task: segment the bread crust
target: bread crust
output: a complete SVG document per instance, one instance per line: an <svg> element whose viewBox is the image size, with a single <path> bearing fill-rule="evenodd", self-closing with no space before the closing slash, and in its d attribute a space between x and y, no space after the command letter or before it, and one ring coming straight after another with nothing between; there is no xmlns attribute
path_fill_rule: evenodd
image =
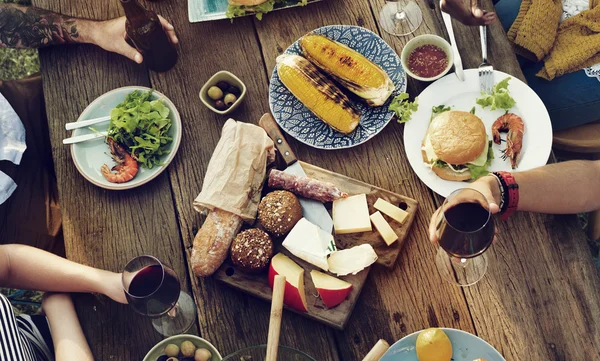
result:
<svg viewBox="0 0 600 361"><path fill-rule="evenodd" d="M469 112L457 111L447 111L434 118L431 123L428 132L433 149L439 159L447 163L454 164L466 164L480 156L484 149L487 141L487 136L484 124L481 119Z"/></svg>
<svg viewBox="0 0 600 361"><path fill-rule="evenodd" d="M455 172L450 168L446 166L442 168L432 166L432 171L439 177L446 180L455 181L466 181L471 180L471 174L469 170L459 173ZM421 153L424 163L430 164L425 151L422 147ZM424 147L424 141L421 146Z"/></svg>
<svg viewBox="0 0 600 361"><path fill-rule="evenodd" d="M254 6L259 5L267 1L265 0L228 0L230 4L238 5L243 6Z"/></svg>

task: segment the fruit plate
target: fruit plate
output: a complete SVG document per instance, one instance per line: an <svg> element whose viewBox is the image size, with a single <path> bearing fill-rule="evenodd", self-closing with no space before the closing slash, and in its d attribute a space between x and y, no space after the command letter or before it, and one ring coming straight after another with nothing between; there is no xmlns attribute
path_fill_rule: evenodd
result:
<svg viewBox="0 0 600 361"><path fill-rule="evenodd" d="M460 82L454 73L447 75L428 86L419 96L419 109L413 115L411 120L404 127L404 143L406 153L412 168L419 177L428 187L441 196L446 197L455 190L466 186L467 182L449 181L439 178L423 161L421 146L429 126L433 106L443 105L450 106L452 110L470 111L475 106L475 114L483 121L490 141L492 125L498 117L504 114L504 110L500 109L492 111L488 108L484 109L475 103L476 98L480 97L478 69L465 70L465 82ZM523 171L545 165L549 158L552 145L552 129L549 115L543 103L536 93L524 82L505 73L495 70L494 75L494 83L498 83L507 77L511 77L508 88L512 97L516 100L516 105L509 111L522 117L525 127L521 156L516 171ZM499 145L493 144L494 158L488 170L493 171L512 171L509 160L503 160L501 150L506 149L506 141ZM506 140L506 134L502 133L501 138Z"/></svg>
<svg viewBox="0 0 600 361"><path fill-rule="evenodd" d="M111 190L124 190L137 187L151 181L164 171L173 159L179 147L182 134L182 127L180 115L172 101L158 91L153 91L150 100L161 99L170 111L169 116L172 123L169 134L172 138L169 153L160 157L161 164L149 169L140 166L138 172L131 181L123 183L112 183L107 181L99 170L103 164L113 165L108 146L105 141L101 138L71 145L71 153L73 161L77 169L85 179L99 187ZM129 86L115 89L102 95L89 104L79 117L78 121L103 117L109 115L112 109L124 100L128 94L136 90L144 92L152 89L140 86ZM74 129L72 136L92 134L96 131L107 131L110 122L106 121L89 127Z"/></svg>
<svg viewBox="0 0 600 361"><path fill-rule="evenodd" d="M442 328L452 343L453 354L452 355L452 360L457 361L472 361L479 358L482 358L488 361L506 361L504 357L492 346L485 341L474 335L464 331L448 328ZM415 348L417 337L421 331L419 331L409 335L394 343L382 357L379 361L419 361Z"/></svg>
<svg viewBox="0 0 600 361"><path fill-rule="evenodd" d="M280 127L291 136L303 143L316 148L328 150L350 148L364 143L379 133L390 121L395 114L387 108L393 97L406 90L406 74L401 64L400 58L390 46L376 34L362 27L343 25L333 25L316 29L312 33L320 34L339 42L357 51L382 68L389 76L396 86L393 93L384 105L377 107L371 107L349 92L343 90L362 113L359 126L351 133L347 135L335 130L319 119L298 100L282 83L275 68L272 73L269 90L269 102L271 111ZM301 54L299 46L299 39L284 52L288 54Z"/></svg>
<svg viewBox="0 0 600 361"><path fill-rule="evenodd" d="M188 0L188 9L189 23L228 19L226 13L228 6L228 0ZM284 9L299 6L299 0L286 0L275 5L274 10ZM322 0L308 0L308 4L319 1ZM247 14L250 15L254 14Z"/></svg>
<svg viewBox="0 0 600 361"><path fill-rule="evenodd" d="M308 177L334 184L350 195L361 194L367 194L370 215L375 212L373 205L377 199L381 198L403 209L409 214L401 225L385 215L383 215L398 236L398 240L388 247L377 231L347 234L333 235L338 249L345 249L362 244L367 243L372 245L378 257L377 264L387 267L393 267L400 253L418 209L418 202L412 199L306 163L300 162ZM306 300L308 305L308 312L301 312L285 307L287 309L342 331L349 319L370 271L370 267L354 275L350 275L339 278L352 284L353 288L342 303L335 307L328 309L318 294L310 275L311 270L318 268L292 255L280 246L280 251L288 256L296 263L304 269L304 279ZM234 288L267 301L271 301L272 291L269 285L266 272L256 275L252 275L239 271L232 264L228 258L215 274L216 279ZM281 243L274 239L276 245Z"/></svg>
<svg viewBox="0 0 600 361"><path fill-rule="evenodd" d="M206 348L211 352L212 356L209 361L221 361L222 357L218 351L211 343L204 339L194 335L184 334L172 336L165 339L160 342L153 347L146 355L143 359L143 361L157 361L160 356L164 355L164 351L165 347L169 344L175 344L179 346L185 341L190 341L198 348Z"/></svg>

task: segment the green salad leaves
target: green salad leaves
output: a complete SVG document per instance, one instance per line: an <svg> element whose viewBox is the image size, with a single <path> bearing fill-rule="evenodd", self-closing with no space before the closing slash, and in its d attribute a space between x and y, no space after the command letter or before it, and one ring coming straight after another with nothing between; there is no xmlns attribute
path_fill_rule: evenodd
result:
<svg viewBox="0 0 600 361"><path fill-rule="evenodd" d="M253 6L247 6L241 5L229 4L226 14L227 17L233 20L233 18L243 16L249 13L254 13L258 20L262 20L263 15L273 10L275 5L278 3L283 2L283 0L268 0L261 4Z"/></svg>
<svg viewBox="0 0 600 361"><path fill-rule="evenodd" d="M396 96L389 105L388 109L395 112L399 123L405 123L409 121L412 117L412 113L418 110L418 98L413 102L408 101L409 94L404 92Z"/></svg>
<svg viewBox="0 0 600 361"><path fill-rule="evenodd" d="M476 103L484 108L491 105L491 110L502 109L509 111L517 102L510 96L508 88L509 76L495 85L492 90L492 94L482 93L482 97L476 99Z"/></svg>
<svg viewBox="0 0 600 361"><path fill-rule="evenodd" d="M160 165L160 156L169 153L172 139L168 134L172 124L170 119L168 118L170 111L161 100L149 100L153 91L144 92L137 90L127 95L126 99L110 112L111 119L109 125L108 136L120 144L126 146L136 160L144 167L152 169L155 165Z"/></svg>
<svg viewBox="0 0 600 361"><path fill-rule="evenodd" d="M437 116L442 113L448 111L449 111L452 109L448 106L446 106L442 104L441 105L435 106L432 107L432 113L430 118L430 122Z"/></svg>
<svg viewBox="0 0 600 361"><path fill-rule="evenodd" d="M478 166L471 164L466 164L470 171L472 180L475 180L489 174L489 172L487 169L491 164L492 160L494 159L494 155L492 147L492 141L489 141L488 148L487 160L485 164L482 166Z"/></svg>

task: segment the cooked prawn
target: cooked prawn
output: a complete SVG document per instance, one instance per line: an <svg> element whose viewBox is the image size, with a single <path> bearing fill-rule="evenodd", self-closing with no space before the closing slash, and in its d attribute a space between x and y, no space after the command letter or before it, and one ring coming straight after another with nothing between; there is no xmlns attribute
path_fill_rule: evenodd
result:
<svg viewBox="0 0 600 361"><path fill-rule="evenodd" d="M107 142L111 152L111 156L117 164L111 169L105 164L101 166L101 171L104 177L111 183L124 183L129 181L134 178L138 171L138 164L136 160L120 145L111 138L107 138ZM117 172L115 174L111 171Z"/></svg>
<svg viewBox="0 0 600 361"><path fill-rule="evenodd" d="M507 113L496 120L492 126L492 131L493 141L497 144L501 144L500 132L508 132L506 140L507 146L505 150L503 150L503 159L510 158L512 169L516 168L518 163L521 151L524 131L524 124L522 118L513 113Z"/></svg>

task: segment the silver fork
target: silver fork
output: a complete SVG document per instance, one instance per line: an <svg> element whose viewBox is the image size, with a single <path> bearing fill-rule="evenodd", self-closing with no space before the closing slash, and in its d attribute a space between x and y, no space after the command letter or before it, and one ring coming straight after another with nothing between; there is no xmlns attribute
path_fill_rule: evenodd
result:
<svg viewBox="0 0 600 361"><path fill-rule="evenodd" d="M486 93L491 93L494 84L493 77L493 72L494 70L492 65L488 63L487 56L487 26L480 26L480 37L481 41L482 53L483 62L479 66L480 91Z"/></svg>

